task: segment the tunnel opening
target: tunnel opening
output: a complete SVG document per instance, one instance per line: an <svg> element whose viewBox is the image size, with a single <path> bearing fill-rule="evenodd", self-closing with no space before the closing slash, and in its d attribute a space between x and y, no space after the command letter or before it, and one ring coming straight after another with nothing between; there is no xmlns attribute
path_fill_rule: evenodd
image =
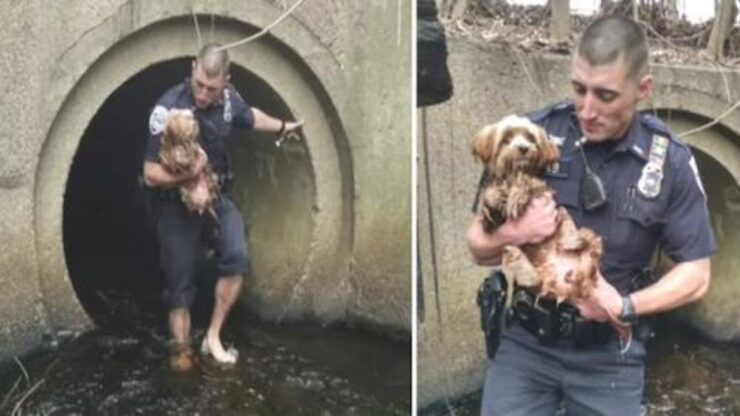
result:
<svg viewBox="0 0 740 416"><path fill-rule="evenodd" d="M674 313L666 315L661 327L667 332L675 331L678 327L683 331L696 331L716 341L736 340L740 329L737 322L738 314L735 304L738 292L736 282L740 272L740 265L737 253L740 247L740 186L738 182L737 161L740 154L740 137L731 129L718 123L681 139L691 147L706 198L710 222L716 239L718 250L711 258L711 282L707 294L698 302L690 304ZM666 109L658 112L671 130L680 135L704 125L712 120L690 112ZM659 276L672 267L672 263L664 255L657 270ZM692 329L686 327L677 323L688 324Z"/></svg>
<svg viewBox="0 0 740 416"><path fill-rule="evenodd" d="M739 202L740 188L729 171L724 167L710 154L696 147L692 147L697 166L706 196L710 220L718 247L718 252L712 259L712 275L713 283L735 281L740 275L737 262L737 249L740 245L740 206Z"/></svg>
<svg viewBox="0 0 740 416"><path fill-rule="evenodd" d="M72 163L64 195L63 220L64 253L71 282L82 306L98 327L130 327L142 319L164 321L162 297L163 282L159 266L155 211L151 203L151 193L140 182L150 109L164 92L189 76L192 57L184 57L157 63L134 75L116 89L98 110L84 131ZM245 219L249 256L253 263L262 261L273 248L290 240L291 258L307 257L313 225L312 209L315 197L314 174L305 142L284 143L277 148L274 134L234 130L229 140L231 163L237 177L231 195ZM234 64L231 69L231 81L247 102L276 117L294 119L288 106L273 88L255 74ZM193 309L193 320L197 324L208 319L216 277L212 263L203 254L195 258L199 290ZM264 260L268 265L281 261L281 254ZM280 231L290 229L290 233Z"/></svg>
<svg viewBox="0 0 740 416"><path fill-rule="evenodd" d="M740 229L740 184L736 182L737 172L731 172L732 166L726 166L728 160L737 154L740 137L730 129L719 124L683 139L690 147L696 161L697 170L706 196L711 225L720 251L713 259L713 274L721 279L737 277L738 271L736 267L728 267L728 260L734 258L738 244L737 238L740 234L736 231ZM657 112L664 119L671 130L679 134L705 124L710 121L703 117L683 111L665 110Z"/></svg>

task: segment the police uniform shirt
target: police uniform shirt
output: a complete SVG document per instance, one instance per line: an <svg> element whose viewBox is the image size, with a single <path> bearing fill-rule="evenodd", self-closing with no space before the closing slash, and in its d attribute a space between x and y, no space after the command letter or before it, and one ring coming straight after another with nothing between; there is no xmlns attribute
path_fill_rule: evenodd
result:
<svg viewBox="0 0 740 416"><path fill-rule="evenodd" d="M604 244L601 272L622 293L628 293L631 279L638 270L647 267L657 246L675 262L684 262L709 257L717 251L716 243L710 226L706 199L690 149L671 135L661 121L649 114L636 114L625 138L618 141L584 144L584 151L589 166L602 180L606 188L608 202L605 206L592 212L587 212L580 202L580 188L585 169L582 158L574 144L583 137L571 102L557 104L531 115L530 119L544 128L556 140L562 139L561 156L556 168L545 174L546 181L555 191L558 204L566 207L578 226L591 228L602 237ZM637 185L649 160L653 139L656 135L668 138L668 146L663 166L663 175L659 193L655 198L646 197Z"/></svg>
<svg viewBox="0 0 740 416"><path fill-rule="evenodd" d="M162 136L168 112L172 109L191 109L199 125L200 134L199 142L208 155L209 164L216 173L223 174L229 170L226 140L231 132L232 126L244 129L253 129L254 120L251 108L230 83L225 89L222 98L204 110L195 106L191 89L191 82L189 78L182 83L175 86L166 92L157 102L150 115L149 122L149 134L145 156L146 161L159 163L159 156Z"/></svg>
<svg viewBox="0 0 740 416"><path fill-rule="evenodd" d="M590 228L602 237L604 245L601 267L602 275L622 293L629 293L632 278L648 265L658 245L675 262L684 262L704 258L716 253L717 246L710 226L706 200L693 157L688 147L670 135L662 122L648 114L636 114L625 138L618 141L584 144L584 151L590 169L601 178L606 188L607 200L605 206L589 212L584 209L580 199L581 180L585 172L585 166L576 144L583 136L577 120L572 102L562 102L528 115L531 120L544 128L559 145L561 156L555 168L543 175L547 183L554 191L557 204L566 208L578 227ZM668 147L663 166L663 175L659 194L654 198L645 197L638 188L638 182L649 159L653 135L661 135L668 138Z"/></svg>

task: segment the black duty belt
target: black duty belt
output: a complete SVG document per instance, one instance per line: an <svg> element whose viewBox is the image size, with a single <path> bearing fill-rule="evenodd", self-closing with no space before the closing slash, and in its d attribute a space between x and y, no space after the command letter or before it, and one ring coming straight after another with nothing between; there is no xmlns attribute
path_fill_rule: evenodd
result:
<svg viewBox="0 0 740 416"><path fill-rule="evenodd" d="M580 314L577 308L564 302L558 305L555 300L542 298L538 299L526 290L522 288L516 288L513 294L512 303L508 319L509 324L514 320L520 323L524 328L537 337L541 344L554 344L560 341L566 341L573 342L575 346L584 347L606 343L617 338L617 333L610 324L585 320Z"/></svg>

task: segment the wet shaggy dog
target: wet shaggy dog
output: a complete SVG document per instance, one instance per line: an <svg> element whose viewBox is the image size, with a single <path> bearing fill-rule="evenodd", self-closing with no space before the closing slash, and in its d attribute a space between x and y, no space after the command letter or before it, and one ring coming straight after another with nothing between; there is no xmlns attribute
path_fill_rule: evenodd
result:
<svg viewBox="0 0 740 416"><path fill-rule="evenodd" d="M522 215L531 201L538 197L553 197L554 191L542 180L537 177L545 170L553 168L559 157L559 149L543 129L527 119L511 115L504 118L494 125L485 126L473 139L473 156L487 169L488 178L481 193L480 210L485 231L491 233L508 220L515 220ZM520 286L530 288L540 296L554 298L558 301L583 299L587 297L597 282L599 262L602 254L602 241L593 231L583 228L578 230L564 207L558 207L557 226L553 235L539 244L526 244L520 247L506 245L502 257L502 265L507 278L514 281Z"/></svg>
<svg viewBox="0 0 740 416"><path fill-rule="evenodd" d="M198 142L199 130L198 125L191 111L174 109L170 111L167 117L161 142L160 157L160 163L167 172L177 175L192 170L196 164L202 149ZM190 212L196 212L200 214L207 212L216 218L213 205L219 194L217 177L208 164L198 176L179 188L181 197Z"/></svg>

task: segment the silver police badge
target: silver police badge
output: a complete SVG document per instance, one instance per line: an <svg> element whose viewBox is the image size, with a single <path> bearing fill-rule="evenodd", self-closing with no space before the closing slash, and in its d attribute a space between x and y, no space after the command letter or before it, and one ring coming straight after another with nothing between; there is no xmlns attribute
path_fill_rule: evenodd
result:
<svg viewBox="0 0 740 416"><path fill-rule="evenodd" d="M663 176L663 170L661 165L653 162L648 162L643 168L642 173L637 185L637 188L641 195L649 199L655 199L660 193Z"/></svg>
<svg viewBox="0 0 740 416"><path fill-rule="evenodd" d="M648 163L643 167L642 172L637 185L638 192L644 197L648 199L654 199L660 194L663 177L663 168L666 158L669 141L666 137L654 134L651 146Z"/></svg>

